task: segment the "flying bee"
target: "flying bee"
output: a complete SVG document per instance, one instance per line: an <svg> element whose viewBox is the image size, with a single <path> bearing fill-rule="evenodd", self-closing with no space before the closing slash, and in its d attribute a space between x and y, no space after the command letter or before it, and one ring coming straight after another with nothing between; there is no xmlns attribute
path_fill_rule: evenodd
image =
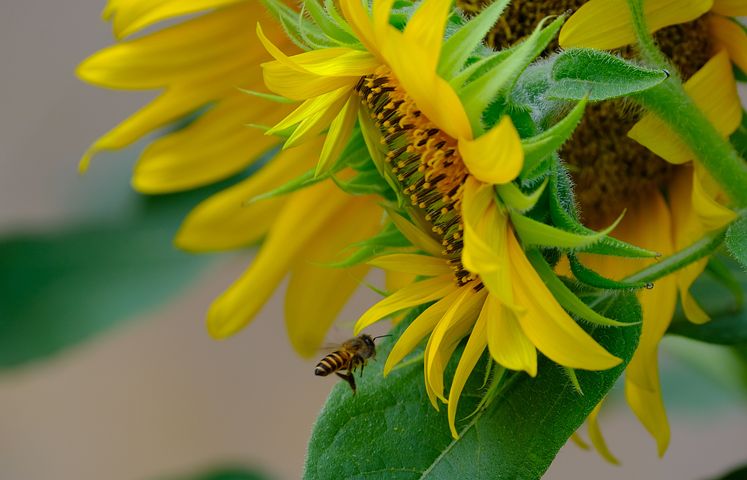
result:
<svg viewBox="0 0 747 480"><path fill-rule="evenodd" d="M316 365L314 373L318 376L326 376L332 373L347 381L355 395L356 391L356 385L353 373L359 365L362 373L368 359L376 357L376 349L374 341L379 338L390 336L386 335L375 337L366 334L362 334L344 342L338 349L327 355ZM345 369L347 373L340 372Z"/></svg>

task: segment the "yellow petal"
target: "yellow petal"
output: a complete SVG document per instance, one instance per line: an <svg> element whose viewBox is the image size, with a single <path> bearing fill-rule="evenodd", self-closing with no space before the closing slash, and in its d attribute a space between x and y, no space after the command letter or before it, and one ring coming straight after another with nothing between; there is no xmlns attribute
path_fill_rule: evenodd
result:
<svg viewBox="0 0 747 480"><path fill-rule="evenodd" d="M715 43L717 49L723 49L727 51L732 61L743 71L747 71L747 34L741 25L732 20L716 15L710 15L708 18L709 31L711 38ZM747 10L747 2L739 0L746 12ZM746 13L741 15L747 15Z"/></svg>
<svg viewBox="0 0 747 480"><path fill-rule="evenodd" d="M345 18L352 29L356 36L366 48L370 52L378 55L378 50L376 46L376 42L371 20L368 13L361 2L356 0L340 2L339 5Z"/></svg>
<svg viewBox="0 0 747 480"><path fill-rule="evenodd" d="M295 149L282 152L269 161L267 165L245 180L210 197L202 202L192 210L182 224L175 238L175 243L179 248L190 251L203 251L226 250L244 247L259 240L266 234L285 202L285 197L272 198L246 205L246 201L260 194L280 186L311 168L313 164L313 152L320 147L320 140Z"/></svg>
<svg viewBox="0 0 747 480"><path fill-rule="evenodd" d="M122 42L97 52L82 63L77 70L79 77L87 82L106 87L131 89L158 88L174 84L183 84L196 82L219 75L225 75L241 66L250 66L266 58L266 53L246 48L256 42L246 27L246 19L252 16L252 7L246 2L196 18L130 41Z"/></svg>
<svg viewBox="0 0 747 480"><path fill-rule="evenodd" d="M414 282L417 276L418 275L410 273L398 272L389 270L385 272L385 287L387 292L393 292L401 289L410 284Z"/></svg>
<svg viewBox="0 0 747 480"><path fill-rule="evenodd" d="M302 120L284 144L283 149L290 148L305 142L314 137L320 134L323 130L327 129L343 107L349 100L353 92L346 87L318 96L315 100L320 99L319 103L315 104L312 111Z"/></svg>
<svg viewBox="0 0 747 480"><path fill-rule="evenodd" d="M514 292L517 303L526 307L527 311L523 314L516 315L524 333L539 350L554 362L567 367L591 370L604 370L617 365L622 361L608 352L595 341L565 312L552 295L527 259L512 231L508 231L508 251L512 266L512 278L514 282Z"/></svg>
<svg viewBox="0 0 747 480"><path fill-rule="evenodd" d="M332 182L323 182L292 194L278 216L263 245L251 265L233 285L214 301L208 313L207 324L209 333L216 338L224 338L233 334L248 324L258 312L286 274L292 263L303 250L305 245L319 233L321 228L332 218L334 218L349 200L349 196L340 191Z"/></svg>
<svg viewBox="0 0 747 480"><path fill-rule="evenodd" d="M446 24L451 8L452 0L427 0L422 2L419 7L409 20L404 31L404 37L405 41L418 44L422 47L427 65L427 72L435 72L440 56Z"/></svg>
<svg viewBox="0 0 747 480"><path fill-rule="evenodd" d="M513 311L504 307L494 296L488 295L479 318L484 320L487 326L487 340L492 358L501 365L509 369L520 371L523 370L533 377L537 374L537 358L536 349L522 331Z"/></svg>
<svg viewBox="0 0 747 480"><path fill-rule="evenodd" d="M670 438L670 431L659 384L658 371L658 360L654 357L647 367L651 369L655 386L654 390L643 388L630 379L630 374L626 375L625 388L626 399L632 410L643 425L655 439L659 456L663 456L668 446Z"/></svg>
<svg viewBox="0 0 747 480"><path fill-rule="evenodd" d="M581 47L603 49L614 49L634 43L636 39L629 10L626 0L591 0L580 7L565 23L560 33L559 41L562 48ZM644 5L644 12L648 29L653 32L667 26L689 22L699 17L708 11L713 4L713 0L645 0Z"/></svg>
<svg viewBox="0 0 747 480"><path fill-rule="evenodd" d="M143 193L169 193L197 187L223 179L242 170L257 160L279 141L275 138L267 137L257 128L247 127L248 123L278 120L288 109L288 105L280 105L235 91L186 127L156 140L145 149L134 169L132 183L134 188Z"/></svg>
<svg viewBox="0 0 747 480"><path fill-rule="evenodd" d="M317 236L305 245L303 257L298 259L291 272L285 300L285 321L289 339L295 350L303 357L309 357L316 354L322 343L328 330L351 295L359 285L369 268L366 264L343 269L326 266L325 264L340 260L340 253L353 242L362 240L376 233L380 226L382 211L372 197L353 197L341 212L329 221Z"/></svg>
<svg viewBox="0 0 747 480"><path fill-rule="evenodd" d="M652 289L642 289L637 293L643 313L641 338L633 359L627 368L628 379L632 379L641 387L652 391L658 387L655 380L655 371L648 366L656 359L658 344L669 324L675 309L677 292L675 280L671 275L657 281ZM648 197L641 207L632 211L635 218L635 225L619 238L645 248L660 252L664 255L669 255L674 252L673 231L673 223L669 209L660 192L655 192ZM637 265L648 264L651 261L640 261Z"/></svg>
<svg viewBox="0 0 747 480"><path fill-rule="evenodd" d="M719 14L727 16L743 16L747 15L747 3L743 0L714 0L713 4L712 11Z"/></svg>
<svg viewBox="0 0 747 480"><path fill-rule="evenodd" d="M459 362L456 369L450 390L448 402L448 420L453 438L458 439L459 437L455 424L458 403L463 389L472 371L482 355L487 343L486 324L486 320L481 314L470 335Z"/></svg>
<svg viewBox="0 0 747 480"><path fill-rule="evenodd" d="M344 106L331 123L322 149L316 169L315 174L319 175L328 171L334 166L343 150L347 144L356 121L359 107L359 100L357 96L351 95Z"/></svg>
<svg viewBox="0 0 747 480"><path fill-rule="evenodd" d="M591 441L598 453L605 459L612 464L619 465L619 462L609 449L599 426L598 417L599 413L604 402L604 399L598 403L589 416L587 420L588 424L588 432Z"/></svg>
<svg viewBox="0 0 747 480"><path fill-rule="evenodd" d="M468 118L460 99L449 83L437 75L435 69L431 68L426 58L427 54L419 44L406 41L400 32L392 28L384 45L385 50L383 54L393 73L403 88L426 117L440 129L453 138L458 139L472 139L472 130Z"/></svg>
<svg viewBox="0 0 747 480"><path fill-rule="evenodd" d="M483 182L491 184L501 184L509 182L516 178L521 170L524 158L520 138L509 116L504 116L490 131L474 140L460 139L458 145L459 151L471 175Z"/></svg>
<svg viewBox="0 0 747 480"><path fill-rule="evenodd" d="M409 273L426 276L430 276L447 275L453 273L445 259L423 255L411 254L391 254L374 258L368 262L368 264L387 270Z"/></svg>
<svg viewBox="0 0 747 480"><path fill-rule="evenodd" d="M404 309L427 303L442 298L452 291L457 288L453 280L450 276L443 276L424 280L408 286L396 292L380 301L365 312L356 323L355 328L355 335L359 334L362 330L384 317Z"/></svg>
<svg viewBox="0 0 747 480"><path fill-rule="evenodd" d="M385 34L394 28L389 23L389 19L394 0L374 0L372 6L373 22L373 26L376 43L381 43Z"/></svg>
<svg viewBox="0 0 747 480"><path fill-rule="evenodd" d="M446 366L457 345L474 323L486 295L485 291L476 292L468 287L460 288L460 293L438 323L430 337L424 353L424 373L427 392L433 406L438 410L438 405L436 399L440 399L445 403L443 375Z"/></svg>
<svg viewBox="0 0 747 480"><path fill-rule="evenodd" d="M388 375L395 366L406 356L411 352L426 335L432 331L448 309L462 293L459 289L453 291L429 307L424 311L410 324L397 341L389 354L384 367L384 375Z"/></svg>
<svg viewBox="0 0 747 480"><path fill-rule="evenodd" d="M219 8L243 2L245 0L194 0L187 2L180 0L163 0L159 1L147 0L131 0L127 2L111 2L107 9L107 16L111 17L115 36L120 39L133 34L147 27L162 21L182 16ZM254 17L258 17L262 13L263 9L260 5L256 5ZM246 21L251 24L251 20Z"/></svg>
<svg viewBox="0 0 747 480"><path fill-rule="evenodd" d="M441 245L406 219L394 211L387 210L389 217L403 236L415 246L427 253L435 257L440 257L442 249Z"/></svg>
<svg viewBox="0 0 747 480"><path fill-rule="evenodd" d="M729 58L725 51L721 51L685 83L685 90L692 98L696 105L713 125L723 136L727 136L736 130L741 121L742 109L738 96ZM680 164L694 159L694 155L688 146L661 120L652 113L648 113L628 132L628 136L671 163Z"/></svg>

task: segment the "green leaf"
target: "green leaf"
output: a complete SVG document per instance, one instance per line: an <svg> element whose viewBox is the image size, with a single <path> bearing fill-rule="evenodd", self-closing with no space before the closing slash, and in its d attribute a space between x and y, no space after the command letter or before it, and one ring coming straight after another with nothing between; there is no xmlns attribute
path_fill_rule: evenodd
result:
<svg viewBox="0 0 747 480"><path fill-rule="evenodd" d="M740 466L735 468L724 474L713 479L715 480L744 480L747 476L747 464Z"/></svg>
<svg viewBox="0 0 747 480"><path fill-rule="evenodd" d="M747 216L743 216L742 218L730 225L726 233L725 244L732 256L740 263L743 268L747 271Z"/></svg>
<svg viewBox="0 0 747 480"><path fill-rule="evenodd" d="M268 480L270 477L253 469L239 466L224 466L226 467L215 468L195 474L191 474L165 477L158 477L164 480Z"/></svg>
<svg viewBox="0 0 747 480"><path fill-rule="evenodd" d="M548 97L557 99L580 100L586 97L591 101L598 101L616 98L647 90L661 83L669 77L668 71L641 67L609 53L591 49L570 49L559 54L554 63L552 71L552 76L555 83L548 89Z"/></svg>
<svg viewBox="0 0 747 480"><path fill-rule="evenodd" d="M628 290L632 289L649 288L653 287L652 283L640 281L636 282L631 282L619 281L607 278L588 268L581 264L575 254L569 252L568 257L571 270L575 278L582 283L599 289Z"/></svg>
<svg viewBox="0 0 747 480"><path fill-rule="evenodd" d="M171 242L175 227L169 224L169 214L133 225L90 226L56 233L20 235L0 240L0 288L4 292L0 299L0 369L11 367L42 358L71 346L168 300L183 288L208 263L208 259L176 251Z"/></svg>
<svg viewBox="0 0 747 480"><path fill-rule="evenodd" d="M510 0L499 0L484 8L480 13L465 24L443 44L439 60L438 73L442 78L450 79L460 70L474 50L482 43L486 35L497 21Z"/></svg>
<svg viewBox="0 0 747 480"><path fill-rule="evenodd" d="M701 276L693 285L690 290L693 295L711 317L711 321L701 325L697 325L687 321L682 312L678 311L669 328L668 333L683 336L704 342L725 345L734 345L747 343L747 310L740 303L740 298L735 298L730 288L725 288L719 276ZM747 273L740 270L736 265L732 265L731 272L741 287L742 291L747 290Z"/></svg>
<svg viewBox="0 0 747 480"><path fill-rule="evenodd" d="M540 360L538 377L532 378L523 373L512 373L501 385L494 400L470 416L484 393L485 361L479 362L462 395L457 419L460 438L456 441L450 436L445 409L438 413L429 405L423 384L422 365L418 351L385 378L381 376L383 361L393 342L383 340L379 350L379 359L366 368L355 397L343 381L335 387L317 421L309 444L304 478L309 480L338 478L393 479L539 479L567 440L614 384L636 348L640 326L623 328L596 328L591 334L608 350L624 360L624 364L603 372L577 371L577 379L585 395L579 394L563 370L544 358ZM640 308L632 294L624 294L607 303L601 313L616 320L638 322L641 318ZM395 335L402 331L407 322L403 321L395 330Z"/></svg>
<svg viewBox="0 0 747 480"><path fill-rule="evenodd" d="M550 128L535 136L522 140L522 145L524 152L524 164L522 168L522 176L525 176L534 170L541 161L551 155L561 147L570 137L583 116L587 100L584 98L561 120Z"/></svg>

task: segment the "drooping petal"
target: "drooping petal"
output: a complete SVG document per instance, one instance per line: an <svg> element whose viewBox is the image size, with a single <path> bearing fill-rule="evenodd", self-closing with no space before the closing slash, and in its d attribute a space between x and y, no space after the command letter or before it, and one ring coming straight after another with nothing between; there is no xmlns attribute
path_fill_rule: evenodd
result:
<svg viewBox="0 0 747 480"><path fill-rule="evenodd" d="M658 360L655 356L648 365L651 370L655 387L653 390L642 387L636 382L629 380L630 373L626 374L625 391L627 401L632 410L646 429L655 439L659 456L663 456L668 446L670 438L670 431L659 383L658 366ZM635 361L634 357L630 365Z"/></svg>
<svg viewBox="0 0 747 480"><path fill-rule="evenodd" d="M511 277L514 281L514 293L518 304L526 307L526 312L516 315L524 333L538 349L550 359L563 366L591 370L604 370L617 365L622 361L608 352L595 341L565 312L552 295L527 259L513 232L509 229L508 236L508 251L512 269Z"/></svg>
<svg viewBox="0 0 747 480"><path fill-rule="evenodd" d="M457 345L473 325L486 296L486 291L476 292L468 287L462 287L458 296L439 322L429 338L424 354L424 373L427 393L434 408L438 409L437 398L447 404L447 400L444 394L444 370Z"/></svg>
<svg viewBox="0 0 747 480"><path fill-rule="evenodd" d="M730 16L734 17L747 15L747 4L742 0L714 0L713 3L712 11L721 15Z"/></svg>
<svg viewBox="0 0 747 480"><path fill-rule="evenodd" d="M285 300L285 321L289 339L295 350L303 357L309 357L317 353L329 328L351 295L359 285L369 268L363 264L346 269L330 267L324 264L340 260L340 253L353 242L362 240L374 234L379 230L383 212L373 197L353 197L339 214L330 220L313 239L305 245L303 257L297 260L291 272Z"/></svg>
<svg viewBox="0 0 747 480"><path fill-rule="evenodd" d="M409 20L405 28L403 37L406 42L416 43L421 46L427 66L426 73L435 72L440 56L446 24L451 8L452 0L430 0L422 2L419 7Z"/></svg>
<svg viewBox="0 0 747 480"><path fill-rule="evenodd" d="M318 97L314 100L324 99L314 105L314 111L306 115L283 145L284 149L293 147L299 145L320 134L323 130L327 129L343 107L350 101L351 92L346 86Z"/></svg>
<svg viewBox="0 0 747 480"><path fill-rule="evenodd" d="M407 328L402 334L388 355L384 368L384 375L388 375L395 366L416 347L421 340L429 333L433 330L444 314L454 303L462 292L456 289L430 306L417 317Z"/></svg>
<svg viewBox="0 0 747 480"><path fill-rule="evenodd" d="M356 335L364 329L382 318L401 310L433 301L442 298L452 291L457 288L452 278L443 276L424 280L408 286L396 292L380 301L365 312L356 323L354 331Z"/></svg>
<svg viewBox="0 0 747 480"><path fill-rule="evenodd" d="M559 43L563 48L580 47L603 49L614 49L634 43L636 39L628 6L626 0L591 0L583 5L565 22L559 37ZM714 0L645 0L644 5L644 12L648 29L653 32L667 26L689 22L701 16L711 8Z"/></svg>
<svg viewBox="0 0 747 480"><path fill-rule="evenodd" d="M599 426L598 417L602 407L604 400L601 400L590 414L587 420L589 437L597 452L605 459L612 464L617 465L620 463L619 462L609 449Z"/></svg>
<svg viewBox="0 0 747 480"><path fill-rule="evenodd" d="M238 92L229 95L185 128L156 140L145 149L134 169L132 183L134 188L143 193L169 193L197 187L223 179L245 168L276 144L278 140L264 135L259 129L246 126L251 123L277 121L288 109L288 105L280 105Z"/></svg>
<svg viewBox="0 0 747 480"><path fill-rule="evenodd" d="M524 157L520 138L509 116L504 116L492 129L483 135L473 140L459 139L459 151L471 175L483 182L491 184L503 184L511 181L516 178L522 169Z"/></svg>
<svg viewBox="0 0 747 480"><path fill-rule="evenodd" d="M244 247L259 240L266 234L285 202L285 198L279 197L248 204L245 203L255 196L280 186L311 168L313 164L313 153L321 146L320 139L292 150L281 152L260 170L245 180L206 199L191 211L182 224L175 238L175 243L179 248L190 251L205 251L224 250Z"/></svg>
<svg viewBox="0 0 747 480"><path fill-rule="evenodd" d="M721 51L685 83L684 87L696 105L719 132L725 137L735 131L741 122L742 108L738 95L730 61L726 51ZM690 149L670 127L652 113L648 113L628 132L628 136L671 163L680 164L693 160L694 155Z"/></svg>
<svg viewBox="0 0 747 480"><path fill-rule="evenodd" d="M516 318L514 311L504 307L493 295L488 295L479 317L487 323L487 340L492 358L498 363L506 368L519 371L523 370L533 377L537 375L537 355L535 347L523 332Z"/></svg>
<svg viewBox="0 0 747 480"><path fill-rule="evenodd" d="M316 169L316 176L329 171L337 161L344 148L347 144L356 121L359 107L359 100L356 96L352 95L348 99L342 109L330 124L323 147L321 151Z"/></svg>
<svg viewBox="0 0 747 480"><path fill-rule="evenodd" d="M390 270L426 276L451 275L452 271L444 259L430 256L414 254L390 254L371 259L368 263L386 270Z"/></svg>
<svg viewBox="0 0 747 480"><path fill-rule="evenodd" d="M368 51L373 53L379 55L371 20L367 11L361 2L356 0L344 1L339 4L345 18L357 37Z"/></svg>
<svg viewBox="0 0 747 480"><path fill-rule="evenodd" d="M320 233L320 229L332 218L334 218L349 200L348 196L342 192L331 182L322 182L307 189L296 192L288 199L284 208L278 215L268 236L253 262L237 281L213 302L208 313L207 325L209 333L216 338L224 338L231 335L247 325L261 308L283 278L297 256L308 242Z"/></svg>
<svg viewBox="0 0 747 480"><path fill-rule="evenodd" d="M726 50L733 63L734 63L743 71L747 71L747 33L739 24L732 20L716 15L710 15L708 18L709 31L711 38L716 43L716 48ZM747 13L747 2L740 1L743 8ZM741 15L747 15L746 12Z"/></svg>
<svg viewBox="0 0 747 480"><path fill-rule="evenodd" d="M457 409L462 390L475 366L479 360L487 345L486 320L483 315L480 315L470 335L459 362L457 366L451 386L448 401L448 420L453 439L459 437L455 424Z"/></svg>

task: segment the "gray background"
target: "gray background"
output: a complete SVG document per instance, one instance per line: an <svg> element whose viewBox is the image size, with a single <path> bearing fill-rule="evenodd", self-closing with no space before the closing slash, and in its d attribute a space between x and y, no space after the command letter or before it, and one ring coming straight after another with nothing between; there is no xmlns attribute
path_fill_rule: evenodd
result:
<svg viewBox="0 0 747 480"><path fill-rule="evenodd" d="M53 360L0 376L0 479L120 480L145 479L184 473L228 460L252 464L285 479L299 477L310 427L334 380L313 377L313 363L298 359L287 344L282 317L282 297L276 296L248 329L225 342L211 341L203 327L204 312L209 302L239 274L250 259L250 254L225 255L176 301ZM114 155L97 157L88 176L78 177L76 163L89 143L148 99L148 93L110 92L83 85L72 75L76 64L88 54L110 43L109 26L99 21L103 0L17 1L3 0L0 6L0 223L1 233L47 229L53 226L116 215L128 193L130 163ZM726 383L684 373L680 342L669 341L672 354L664 363L676 380L667 390L673 433L672 446L663 461L656 458L654 443L621 404L607 410L601 419L610 444L625 466L610 467L594 454L566 445L546 478L655 478L704 479L747 459L747 421L744 399L734 400ZM351 320L374 299L371 293L361 292L342 317ZM331 332L332 341L348 336L350 322Z"/></svg>

